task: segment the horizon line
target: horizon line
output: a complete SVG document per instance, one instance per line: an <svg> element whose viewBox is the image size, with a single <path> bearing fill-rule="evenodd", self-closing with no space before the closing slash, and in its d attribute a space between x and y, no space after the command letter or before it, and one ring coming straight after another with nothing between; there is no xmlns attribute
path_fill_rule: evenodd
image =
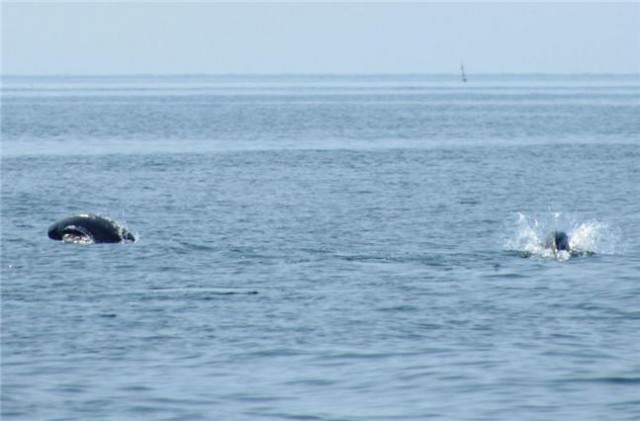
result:
<svg viewBox="0 0 640 421"><path fill-rule="evenodd" d="M141 77L145 76L158 77L185 76L190 77L215 76L213 77L228 76L254 76L275 77L298 76L335 76L337 77L346 76L449 76L453 75L460 76L459 72L374 72L370 73L360 72L259 72L159 72L156 73L146 72L102 73L0 73L0 77L111 77ZM525 72L472 72L471 75L480 76L593 76L604 76L608 75L623 76L640 76L640 71L634 72L556 72L534 71L527 71Z"/></svg>

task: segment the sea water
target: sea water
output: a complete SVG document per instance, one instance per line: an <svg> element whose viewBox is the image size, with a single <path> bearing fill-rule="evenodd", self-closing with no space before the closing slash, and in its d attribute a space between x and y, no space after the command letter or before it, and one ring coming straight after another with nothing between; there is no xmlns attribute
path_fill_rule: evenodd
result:
<svg viewBox="0 0 640 421"><path fill-rule="evenodd" d="M1 243L2 311L2 420L184 420L307 419L330 420L413 419L640 419L640 75L470 75L468 84L448 75L138 76L5 76L2 81ZM67 244L47 239L47 226L64 217L85 212L101 213L125 224L139 239L133 244ZM574 253L553 253L543 247L545 236L556 229L569 233Z"/></svg>

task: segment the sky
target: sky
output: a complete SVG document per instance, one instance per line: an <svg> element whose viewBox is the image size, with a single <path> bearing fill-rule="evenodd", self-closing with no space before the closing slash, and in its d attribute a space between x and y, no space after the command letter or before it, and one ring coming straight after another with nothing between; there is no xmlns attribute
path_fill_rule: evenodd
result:
<svg viewBox="0 0 640 421"><path fill-rule="evenodd" d="M549 2L381 3L352 2L348 3L209 3L130 2L122 3L65 3L47 2L31 3L4 1L2 5L2 49L1 60L2 74L218 74L249 73L253 74L330 73L336 74L427 73L456 73L462 60L469 73L640 73L640 3Z"/></svg>

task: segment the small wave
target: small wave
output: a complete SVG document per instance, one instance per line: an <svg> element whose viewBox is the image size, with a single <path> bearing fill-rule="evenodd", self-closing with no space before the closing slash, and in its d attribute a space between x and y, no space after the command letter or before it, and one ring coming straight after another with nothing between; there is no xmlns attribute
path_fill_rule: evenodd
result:
<svg viewBox="0 0 640 421"><path fill-rule="evenodd" d="M640 377L616 376L607 376L609 377L586 378L576 378L566 379L562 382L569 383L601 383L605 384L628 385L632 385L634 386L640 384Z"/></svg>
<svg viewBox="0 0 640 421"><path fill-rule="evenodd" d="M615 231L606 224L595 220L580 221L578 216L556 212L547 215L537 216L528 216L520 211L515 218L515 228L510 237L505 239L504 244L506 250L513 252L522 257L536 257L561 261L565 261L571 258L589 256L595 254L615 254L619 243ZM564 231L568 234L571 251L560 250L556 251L545 247L545 240L549 233L557 230Z"/></svg>

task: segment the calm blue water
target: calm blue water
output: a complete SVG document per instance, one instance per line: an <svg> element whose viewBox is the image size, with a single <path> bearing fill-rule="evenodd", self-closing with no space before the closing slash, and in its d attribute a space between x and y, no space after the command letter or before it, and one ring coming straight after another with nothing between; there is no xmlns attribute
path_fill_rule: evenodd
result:
<svg viewBox="0 0 640 421"><path fill-rule="evenodd" d="M143 420L277 419L360 420L383 419L640 419L640 76L478 76L463 84L454 76L383 76L3 77L2 96L1 226L2 326L2 420ZM123 222L140 238L134 245L67 245L47 239L47 227L59 218L94 211ZM545 235L555 228L567 231L577 253L556 256L540 247Z"/></svg>

